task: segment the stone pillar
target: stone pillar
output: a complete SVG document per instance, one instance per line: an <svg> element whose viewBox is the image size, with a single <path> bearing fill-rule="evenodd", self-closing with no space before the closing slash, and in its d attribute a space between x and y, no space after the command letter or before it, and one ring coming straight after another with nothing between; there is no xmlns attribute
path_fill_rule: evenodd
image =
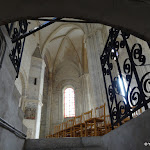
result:
<svg viewBox="0 0 150 150"><path fill-rule="evenodd" d="M104 48L105 43L103 41L103 36L102 31L103 27L102 25L98 25L86 24L85 26L86 34L85 41L85 45L87 50L88 66L90 78L91 84L92 87L91 87L93 91L92 104L90 104L92 108L102 105L105 101L106 103L106 95L104 89L105 89L104 86L102 71L101 67L100 56Z"/></svg>
<svg viewBox="0 0 150 150"><path fill-rule="evenodd" d="M91 103L92 95L91 97L92 94L90 81L89 74L87 73L83 75L79 78L81 78L82 88L82 113L90 110L91 108Z"/></svg>
<svg viewBox="0 0 150 150"><path fill-rule="evenodd" d="M47 106L47 112L46 117L47 115L46 119L47 117L46 122L46 127L45 132L45 136L51 134L50 132L51 130L50 121L51 123L51 113L52 99L52 94L53 96L52 91L52 73L50 73L49 76L49 86L48 97L47 104L48 108Z"/></svg>
<svg viewBox="0 0 150 150"><path fill-rule="evenodd" d="M83 43L82 56L83 71L83 75L81 76L80 77L82 89L82 112L84 112L88 111L92 108L91 104L91 100L93 100L93 91L91 87L91 83L89 75L88 62L87 56L86 43L84 39Z"/></svg>
<svg viewBox="0 0 150 150"><path fill-rule="evenodd" d="M25 101L25 107L24 112L25 110L25 116L24 123L27 127L30 132L28 134L28 138L33 138L38 139L39 137L40 128L41 112L41 108L43 104L42 105L43 89L44 77L45 67L45 63L43 59L38 57L33 57L32 55L32 58L30 70L28 85L27 95L27 99Z"/></svg>

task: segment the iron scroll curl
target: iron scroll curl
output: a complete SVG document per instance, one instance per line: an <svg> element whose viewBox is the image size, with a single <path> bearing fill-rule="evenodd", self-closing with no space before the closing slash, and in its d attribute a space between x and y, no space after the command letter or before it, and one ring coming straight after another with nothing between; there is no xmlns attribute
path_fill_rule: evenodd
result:
<svg viewBox="0 0 150 150"><path fill-rule="evenodd" d="M25 42L25 38L21 39L18 39L14 44L14 46L9 55L10 58L13 64L17 74L16 78L17 77L18 77L20 67L23 51ZM15 39L21 35L27 32L28 24L27 20L22 20L18 22L18 28L17 26L13 28L12 32L13 31L12 35L10 32L9 32L12 37L12 39Z"/></svg>
<svg viewBox="0 0 150 150"><path fill-rule="evenodd" d="M149 89L150 81L150 72L147 73L141 76L138 72L138 67L141 67L145 65L146 61L146 57L143 53L142 46L140 43L136 43L130 48L129 43L128 45L128 40L130 40L130 34L125 33L120 30L113 28L111 28L109 32L109 36L103 52L100 58L101 62L104 81L109 111L110 114L112 127L117 124L119 123L121 126L123 119L124 119L129 116L131 120L133 116L133 113L142 107L143 107L148 110L148 104L150 101L150 87ZM122 50L125 54L124 61L120 60L119 55L120 50L121 52ZM120 85L119 81L122 82L122 87L121 89ZM123 93L121 92L124 91Z"/></svg>

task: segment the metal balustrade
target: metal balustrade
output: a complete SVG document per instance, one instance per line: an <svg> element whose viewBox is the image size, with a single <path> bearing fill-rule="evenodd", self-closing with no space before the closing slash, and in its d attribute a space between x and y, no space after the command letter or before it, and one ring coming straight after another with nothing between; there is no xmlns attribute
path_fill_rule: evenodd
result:
<svg viewBox="0 0 150 150"><path fill-rule="evenodd" d="M113 127L119 124L117 123L122 124L124 119L128 118L132 119L135 112L142 108L143 109L148 109L148 104L150 101L150 92L149 88L150 84L150 72L144 67L150 64L146 58L146 56L148 57L149 50L145 51L144 52L142 46L140 43L130 44L132 43L129 44L130 37L131 35L125 33L125 32L118 30L114 28L111 28L109 34L104 50L101 56L100 57L101 63L104 82L107 99L109 111L111 119L112 129Z"/></svg>

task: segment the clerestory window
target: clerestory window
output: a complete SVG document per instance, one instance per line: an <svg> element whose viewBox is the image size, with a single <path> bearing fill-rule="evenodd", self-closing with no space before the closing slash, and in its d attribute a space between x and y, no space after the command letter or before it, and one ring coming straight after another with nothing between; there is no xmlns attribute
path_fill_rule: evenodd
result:
<svg viewBox="0 0 150 150"><path fill-rule="evenodd" d="M64 91L64 115L65 119L67 117L75 117L75 96L74 89L72 88L66 88Z"/></svg>

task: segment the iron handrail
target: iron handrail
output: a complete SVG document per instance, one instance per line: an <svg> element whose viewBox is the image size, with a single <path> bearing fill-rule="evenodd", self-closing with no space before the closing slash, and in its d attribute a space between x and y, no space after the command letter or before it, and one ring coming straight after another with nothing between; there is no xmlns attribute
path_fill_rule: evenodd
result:
<svg viewBox="0 0 150 150"><path fill-rule="evenodd" d="M20 138L25 139L26 139L26 134L19 130L14 127L10 124L0 117L0 126L4 127L4 128L9 130L9 131L13 133Z"/></svg>

